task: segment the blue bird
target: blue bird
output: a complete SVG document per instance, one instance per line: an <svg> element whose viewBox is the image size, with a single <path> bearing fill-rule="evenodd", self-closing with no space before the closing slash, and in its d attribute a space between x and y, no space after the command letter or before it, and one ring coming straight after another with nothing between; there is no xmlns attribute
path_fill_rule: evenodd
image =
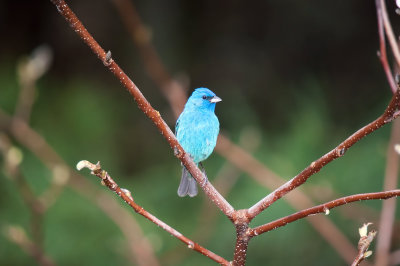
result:
<svg viewBox="0 0 400 266"><path fill-rule="evenodd" d="M203 168L203 173L205 174L204 168L202 167L201 162L208 158L212 152L216 144L217 138L219 131L219 122L217 117L214 112L216 103L222 101L219 97L215 95L212 91L206 88L197 88L189 98L185 106L176 123L175 129L175 133L178 141L183 148L192 158L195 163ZM195 180L184 166L182 166L182 175L179 187L177 192L180 197L188 195L192 197L196 196L198 192L197 185Z"/></svg>

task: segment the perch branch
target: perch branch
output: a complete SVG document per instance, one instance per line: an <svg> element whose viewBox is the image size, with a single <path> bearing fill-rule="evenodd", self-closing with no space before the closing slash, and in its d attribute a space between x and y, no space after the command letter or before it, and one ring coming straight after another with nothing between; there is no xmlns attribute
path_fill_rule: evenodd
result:
<svg viewBox="0 0 400 266"><path fill-rule="evenodd" d="M111 56L111 52L106 53L86 29L81 22L69 7L63 0L51 0L59 12L66 20L70 26L81 38L97 56L110 71L115 75L134 98L139 108L156 126L167 141L174 152L174 154L184 165L196 180L198 184L202 184L201 187L209 199L231 220L234 209L216 189L212 185L210 182L206 182L207 179L190 157L183 149L178 142L174 134L162 118L159 112L152 107L135 84L133 82L116 63Z"/></svg>
<svg viewBox="0 0 400 266"><path fill-rule="evenodd" d="M121 188L118 185L105 170L102 169L99 162L97 164L93 164L87 161L80 161L77 165L77 169L80 170L84 168L90 169L92 174L100 178L102 183L124 200L127 204L131 206L133 210L155 224L175 237L184 243L190 248L198 252L223 265L229 265L228 261L196 243L186 237L171 227L148 212L142 207L137 204L134 200L131 194L128 190Z"/></svg>
<svg viewBox="0 0 400 266"><path fill-rule="evenodd" d="M259 235L263 233L268 232L275 229L286 225L287 224L309 216L321 213L329 214L330 209L334 208L353 202L364 200L389 199L400 195L400 189L380 192L357 194L348 196L337 199L303 210L282 218L278 219L274 221L257 227L249 231L249 236L251 237Z"/></svg>

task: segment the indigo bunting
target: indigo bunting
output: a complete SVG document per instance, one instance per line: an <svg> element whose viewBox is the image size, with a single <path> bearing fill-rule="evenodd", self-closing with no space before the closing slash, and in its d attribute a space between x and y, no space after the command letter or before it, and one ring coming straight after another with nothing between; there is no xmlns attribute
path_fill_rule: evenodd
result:
<svg viewBox="0 0 400 266"><path fill-rule="evenodd" d="M217 117L214 112L216 104L222 100L210 90L206 88L197 88L189 98L185 106L176 123L175 129L175 133L178 141L183 148L192 158L195 163L203 168L203 173L205 174L204 168L202 167L201 162L208 158L212 152L216 144L217 138L219 131L219 122ZM188 196L193 197L197 195L198 191L196 182L187 169L182 164L182 175L179 187L177 192L180 197Z"/></svg>

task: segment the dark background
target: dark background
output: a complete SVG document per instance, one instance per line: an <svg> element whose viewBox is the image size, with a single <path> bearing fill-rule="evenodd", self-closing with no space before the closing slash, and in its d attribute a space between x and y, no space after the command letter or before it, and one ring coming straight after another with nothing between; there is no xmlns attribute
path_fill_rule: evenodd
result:
<svg viewBox="0 0 400 266"><path fill-rule="evenodd" d="M207 86L224 100L215 108L223 131L236 143L249 130L261 139L254 156L287 180L327 152L356 130L381 114L392 96L377 55L378 39L374 1L288 1L133 1L142 19L151 32L153 43L171 75L189 86L188 94L196 87ZM116 180L133 192L136 201L163 220L189 237L199 226L197 212L205 199L203 194L193 199L179 199L176 194L180 173L180 165L155 127L138 109L131 97L71 29L49 1L26 1L0 1L0 107L10 114L14 111L19 88L16 73L17 63L39 45L48 44L53 51L53 63L49 71L39 82L31 124L72 167L80 160L100 161ZM77 261L86 265L128 265L120 231L102 212L67 188L45 217L45 247L49 255L60 265L72 265ZM176 122L167 101L145 70L139 54L111 1L67 1L89 31L104 49L112 51L113 57L172 128ZM345 195L382 190L386 149L390 131L390 125L363 140L348 152L344 158L334 162L309 181L306 186L323 186L333 191L330 199L315 195L315 202L321 202ZM303 220L259 237L251 242L248 255L248 265L337 265L345 263L330 246ZM214 265L211 261L185 248L180 242L136 215L145 232L154 243L156 254L163 265ZM15 190L13 182L0 173L0 225L11 224L26 225L29 214ZM247 208L269 192L243 173L240 178L227 198L235 208ZM234 243L234 229L220 212L214 236L200 244L231 260ZM335 209L329 216L356 246L358 239L358 228L365 220L378 218L382 202L368 202L363 205L373 213L370 217L352 218ZM40 194L47 185L50 174L36 158L22 147L24 158L21 168L34 189ZM0 265L31 265L31 259L2 235L0 239ZM281 199L269 212L258 217L252 226L292 213L292 209ZM220 155L212 155L205 164L211 181L225 163ZM395 31L399 22L392 3L388 3L389 14ZM182 260L170 259L177 252L185 255ZM89 180L96 182L94 177L86 175ZM398 247L400 243L395 241L392 248Z"/></svg>

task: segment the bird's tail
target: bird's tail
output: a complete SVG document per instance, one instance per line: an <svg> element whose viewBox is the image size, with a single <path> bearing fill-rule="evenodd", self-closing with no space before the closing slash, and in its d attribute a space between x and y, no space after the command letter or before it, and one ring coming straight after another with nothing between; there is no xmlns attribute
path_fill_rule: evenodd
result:
<svg viewBox="0 0 400 266"><path fill-rule="evenodd" d="M179 187L177 192L178 196L183 197L187 195L189 195L189 197L193 197L197 195L198 194L198 190L196 181L195 180L191 175L184 165L182 168L182 175Z"/></svg>

